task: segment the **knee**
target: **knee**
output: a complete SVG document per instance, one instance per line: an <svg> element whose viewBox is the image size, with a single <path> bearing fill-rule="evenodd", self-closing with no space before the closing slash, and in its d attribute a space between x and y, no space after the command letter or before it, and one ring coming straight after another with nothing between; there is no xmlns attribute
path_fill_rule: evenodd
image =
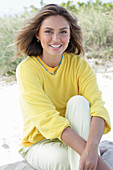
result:
<svg viewBox="0 0 113 170"><path fill-rule="evenodd" d="M90 117L90 111L89 102L82 96L76 95L78 96L72 96L74 97L70 98L67 104L66 113L66 117L69 121L74 131L76 132L82 137L86 140L88 137L90 125L91 118Z"/></svg>
<svg viewBox="0 0 113 170"><path fill-rule="evenodd" d="M87 99L80 95L77 95L72 97L68 100L67 105L72 105L70 106L75 105L73 106L78 105L76 106L84 105L88 105L89 107L89 103Z"/></svg>
<svg viewBox="0 0 113 170"><path fill-rule="evenodd" d="M88 125L90 124L90 108L88 100L83 97L84 96L77 95L72 97L71 97L67 103L66 110L66 115L65 115L68 120L69 120L71 124L75 124L75 123L75 119L77 121L76 123L79 122L83 123L84 124L83 122L85 121L87 126Z"/></svg>

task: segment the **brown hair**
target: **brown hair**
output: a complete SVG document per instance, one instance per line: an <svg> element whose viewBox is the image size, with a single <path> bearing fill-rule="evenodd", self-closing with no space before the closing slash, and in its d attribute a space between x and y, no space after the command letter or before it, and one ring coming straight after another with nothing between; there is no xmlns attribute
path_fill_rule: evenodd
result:
<svg viewBox="0 0 113 170"><path fill-rule="evenodd" d="M77 19L76 17L71 15L64 7L59 6L55 4L50 4L45 6L32 18L17 32L16 39L15 43L17 47L17 55L23 56L20 54L24 53L24 55L33 56L41 55L43 50L40 42L37 42L36 34L37 35L38 35L40 28L42 22L46 17L54 15L54 16L57 15L63 16L68 22L70 26L71 37L67 49L64 51L68 53L73 53L78 55L80 54L84 54L83 39L83 37L80 26L77 25Z"/></svg>

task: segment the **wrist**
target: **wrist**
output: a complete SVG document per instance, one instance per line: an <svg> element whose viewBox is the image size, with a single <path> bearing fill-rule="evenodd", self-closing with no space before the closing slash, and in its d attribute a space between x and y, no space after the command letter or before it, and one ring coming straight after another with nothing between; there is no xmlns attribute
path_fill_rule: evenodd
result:
<svg viewBox="0 0 113 170"><path fill-rule="evenodd" d="M90 142L87 142L86 147L89 151L90 149L93 150L98 151L98 143L92 142L88 143Z"/></svg>

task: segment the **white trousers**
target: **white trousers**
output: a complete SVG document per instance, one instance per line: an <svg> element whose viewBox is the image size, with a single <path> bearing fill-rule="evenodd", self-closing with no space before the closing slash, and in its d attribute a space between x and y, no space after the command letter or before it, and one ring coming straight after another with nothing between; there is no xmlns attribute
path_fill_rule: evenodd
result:
<svg viewBox="0 0 113 170"><path fill-rule="evenodd" d="M80 157L78 153L76 152L71 148L62 142L57 139L51 140L45 139L27 148L23 148L20 153L24 155L24 157L32 167L38 170L78 170L79 163ZM74 131L87 141L89 133L90 123L91 120L90 115L90 111L89 102L82 96L76 95L78 96L73 96L67 103L66 112L65 116L69 121Z"/></svg>

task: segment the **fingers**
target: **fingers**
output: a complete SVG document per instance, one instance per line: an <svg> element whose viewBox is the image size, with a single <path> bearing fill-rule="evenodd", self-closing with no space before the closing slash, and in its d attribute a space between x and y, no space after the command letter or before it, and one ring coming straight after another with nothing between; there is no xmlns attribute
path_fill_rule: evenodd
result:
<svg viewBox="0 0 113 170"><path fill-rule="evenodd" d="M79 170L96 170L96 166L92 164L87 162L88 163L80 163L79 166Z"/></svg>

